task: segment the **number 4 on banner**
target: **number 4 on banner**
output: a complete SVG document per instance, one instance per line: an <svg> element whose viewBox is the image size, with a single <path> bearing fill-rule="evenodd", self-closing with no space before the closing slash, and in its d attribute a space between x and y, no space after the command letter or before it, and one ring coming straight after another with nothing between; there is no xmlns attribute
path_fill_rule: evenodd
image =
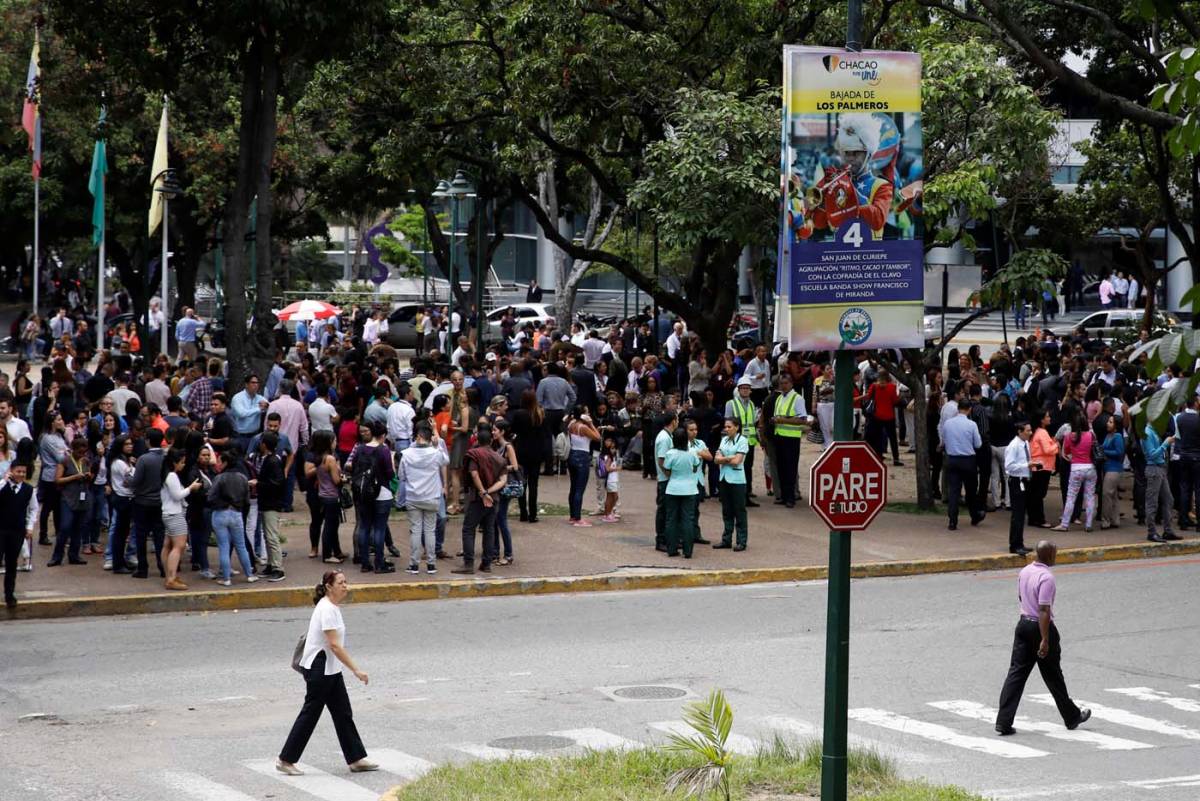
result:
<svg viewBox="0 0 1200 801"><path fill-rule="evenodd" d="M860 248L863 242L862 229L862 224L860 220L849 224L846 228L842 239L843 243L852 245L856 248Z"/></svg>

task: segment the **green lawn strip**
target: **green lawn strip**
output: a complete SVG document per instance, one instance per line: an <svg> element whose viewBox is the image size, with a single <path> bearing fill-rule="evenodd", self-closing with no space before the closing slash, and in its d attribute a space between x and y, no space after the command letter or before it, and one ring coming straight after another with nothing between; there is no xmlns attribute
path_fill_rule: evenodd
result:
<svg viewBox="0 0 1200 801"><path fill-rule="evenodd" d="M684 792L667 793L663 787L671 772L695 763L688 756L650 748L624 751L587 752L579 756L475 762L440 766L422 778L397 790L387 801L610 801L680 801ZM820 744L794 745L777 741L753 756L740 757L733 764L731 776L732 798L741 801L813 801L820 793ZM898 778L892 761L871 752L853 751L848 759L850 798L866 801L981 801L980 797L957 788L935 786ZM705 800L721 798L718 792L705 795Z"/></svg>
<svg viewBox="0 0 1200 801"><path fill-rule="evenodd" d="M916 502L904 502L898 501L888 503L884 506L885 511L903 514L936 515L944 514L944 509L940 508L935 504L934 508L926 509L920 508Z"/></svg>

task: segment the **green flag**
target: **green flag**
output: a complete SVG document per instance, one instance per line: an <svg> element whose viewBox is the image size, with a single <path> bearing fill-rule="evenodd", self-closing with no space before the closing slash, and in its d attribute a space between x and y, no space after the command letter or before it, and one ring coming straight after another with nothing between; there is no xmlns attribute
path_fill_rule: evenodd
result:
<svg viewBox="0 0 1200 801"><path fill-rule="evenodd" d="M103 131L106 120L106 111L103 107L100 113L99 128L101 133L94 146L93 159L88 188L94 199L92 216L93 230L93 243L98 245L104 240L105 224L105 178L108 168L106 157L106 143L103 137Z"/></svg>

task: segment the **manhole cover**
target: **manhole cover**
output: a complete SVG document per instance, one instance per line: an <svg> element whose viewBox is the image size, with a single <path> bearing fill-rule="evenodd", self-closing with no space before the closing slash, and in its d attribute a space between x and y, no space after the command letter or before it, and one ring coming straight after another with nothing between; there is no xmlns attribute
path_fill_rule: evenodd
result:
<svg viewBox="0 0 1200 801"><path fill-rule="evenodd" d="M495 748L510 750L547 751L570 747L575 745L575 741L570 738L546 735L534 735L532 736L519 736L500 738L489 742L488 745Z"/></svg>
<svg viewBox="0 0 1200 801"><path fill-rule="evenodd" d="M611 692L615 697L631 700L663 700L683 698L689 695L687 691L678 687L650 685L642 685L617 688Z"/></svg>

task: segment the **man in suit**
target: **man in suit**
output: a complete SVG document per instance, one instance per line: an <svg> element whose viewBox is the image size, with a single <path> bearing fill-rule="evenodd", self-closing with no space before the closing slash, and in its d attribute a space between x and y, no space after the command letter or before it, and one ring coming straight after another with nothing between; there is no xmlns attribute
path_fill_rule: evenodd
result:
<svg viewBox="0 0 1200 801"><path fill-rule="evenodd" d="M590 414L596 414L596 409L598 398L595 371L581 364L570 371L570 377L575 387L576 403L584 406L588 409Z"/></svg>
<svg viewBox="0 0 1200 801"><path fill-rule="evenodd" d="M15 584L19 557L23 544L27 543L32 552L34 527L38 518L39 506L32 487L26 481L30 465L19 460L10 466L8 474L0 482L0 540L5 568L4 579L4 591L6 607L16 608Z"/></svg>
<svg viewBox="0 0 1200 801"><path fill-rule="evenodd" d="M526 296L526 303L541 303L543 298L543 290L539 285L537 279L533 278L530 282Z"/></svg>

